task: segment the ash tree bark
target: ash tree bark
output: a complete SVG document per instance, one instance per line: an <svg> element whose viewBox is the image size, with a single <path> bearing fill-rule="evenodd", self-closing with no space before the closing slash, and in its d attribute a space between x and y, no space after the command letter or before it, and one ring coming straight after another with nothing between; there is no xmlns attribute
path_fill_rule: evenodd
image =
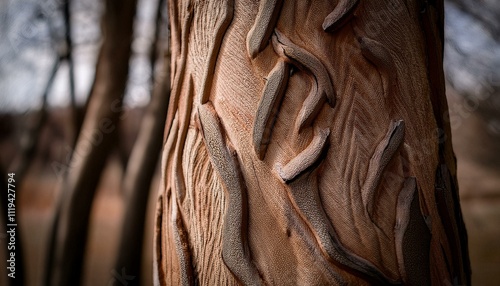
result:
<svg viewBox="0 0 500 286"><path fill-rule="evenodd" d="M443 1L374 1L352 0L328 1L232 0L218 1L171 1L169 5L172 42L172 91L165 130L167 134L163 152L162 183L158 199L155 238L155 281L157 285L197 284L212 285L244 284L315 285L383 285L387 284L438 285L449 283L470 284L467 238L459 204L455 160L452 149L442 66L443 36Z"/></svg>

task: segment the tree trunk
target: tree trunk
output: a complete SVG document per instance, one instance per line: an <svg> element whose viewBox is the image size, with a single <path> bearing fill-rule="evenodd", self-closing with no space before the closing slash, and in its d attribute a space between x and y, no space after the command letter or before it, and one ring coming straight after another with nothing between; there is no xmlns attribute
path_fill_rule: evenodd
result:
<svg viewBox="0 0 500 286"><path fill-rule="evenodd" d="M90 213L92 203L102 170L115 141L118 121L120 115L122 99L125 89L128 72L128 63L131 51L132 28L136 7L136 0L118 1L106 0L105 13L103 17L103 29L104 39L99 56L96 73L96 78L90 99L87 113L68 169L68 173L63 183L61 197L59 203L56 207L56 216L50 240L47 277L46 285L80 285Z"/></svg>
<svg viewBox="0 0 500 286"><path fill-rule="evenodd" d="M161 152L163 132L163 125L167 111L170 88L170 66L169 57L165 58L165 72L160 73L156 77L158 81L154 88L151 101L143 120L126 169L123 185L125 197L125 217L121 228L120 243L118 250L118 257L115 263L115 269L119 270L123 268L127 270L127 273L135 277L132 281L127 281L130 286L135 285L140 285L143 238L149 193L151 188L151 183L159 160L158 156Z"/></svg>
<svg viewBox="0 0 500 286"><path fill-rule="evenodd" d="M470 284L467 238L459 205L455 160L452 150L442 67L443 28L443 1L374 1L342 0L335 4L330 1L186 1L171 0L169 5L172 36L172 93L166 125L167 137L164 145L162 171L163 181L158 199L155 238L155 282L160 285L192 284L221 285L231 284L326 285L408 284L415 285Z"/></svg>

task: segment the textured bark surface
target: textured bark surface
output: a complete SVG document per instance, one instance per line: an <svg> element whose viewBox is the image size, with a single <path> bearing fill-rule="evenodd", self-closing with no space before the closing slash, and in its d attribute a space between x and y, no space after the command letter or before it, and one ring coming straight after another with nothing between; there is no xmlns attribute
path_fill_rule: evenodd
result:
<svg viewBox="0 0 500 286"><path fill-rule="evenodd" d="M443 9L441 1L271 1L173 1L169 3L172 38L172 93L166 125L162 167L163 181L158 199L155 241L155 280L158 285L199 284L209 285L244 284L312 285L385 284L441 285L447 283L470 283L466 233L461 217L456 180L456 170L448 126L444 117L447 110L442 69Z"/></svg>

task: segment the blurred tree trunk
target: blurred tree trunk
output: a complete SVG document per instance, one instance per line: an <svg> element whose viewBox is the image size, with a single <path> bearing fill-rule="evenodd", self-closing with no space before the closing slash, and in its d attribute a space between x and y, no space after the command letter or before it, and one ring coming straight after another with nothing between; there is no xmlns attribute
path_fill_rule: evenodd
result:
<svg viewBox="0 0 500 286"><path fill-rule="evenodd" d="M105 5L105 12L103 18L103 34L104 40L100 52L97 65L96 77L86 116L69 166L68 173L63 184L60 202L57 207L54 229L49 252L48 276L47 285L80 285L85 250L90 212L96 188L100 179L100 175L116 138L117 127L121 110L121 104L126 84L131 46L133 22L136 8L136 0L116 1L106 0Z"/></svg>
<svg viewBox="0 0 500 286"><path fill-rule="evenodd" d="M8 245L10 241L10 234L6 232L10 230L8 225L13 222L9 222L8 209L9 200L8 191L8 172L0 165L0 209L0 220L1 224L0 229L0 247L2 247L0 254L2 254L0 258L4 261L11 259L10 255L11 251L15 253L15 280L6 275L11 271L8 268L10 265L9 261L5 263L4 277L0 278L1 285L10 286L21 286L25 285L26 277L24 258L23 253L24 253L20 238L22 234L21 235L20 227L16 227L15 235L16 239L15 244L15 249L10 249ZM16 191L16 206L20 205L18 200L19 200L18 188ZM16 210L16 222L19 221L19 208L17 206ZM17 175L14 176L16 186L20 186Z"/></svg>
<svg viewBox="0 0 500 286"><path fill-rule="evenodd" d="M159 285L197 284L214 285L242 284L317 285L384 285L389 284L432 285L471 284L466 232L461 215L445 93L442 62L443 50L443 1L289 1L269 0L257 2L248 0L200 1L169 1L170 23L172 34L172 93L166 125L167 138L164 145L162 168L163 181L158 199L155 235L155 283Z"/></svg>
<svg viewBox="0 0 500 286"><path fill-rule="evenodd" d="M126 273L136 277L132 280L127 281L129 286L141 284L141 269L146 211L152 181L161 152L165 118L167 113L168 103L170 92L170 57L167 44L160 51L159 56L155 47L153 51L157 57L152 66L154 75L154 65L161 65L163 70L155 75L152 97L140 126L139 133L128 162L122 187L125 197L125 217L123 221L120 238L120 245L118 249L118 257L115 263L115 270L126 269ZM159 1L159 10L157 20L156 35L153 47L158 45L159 38L158 34L162 21L159 17L163 1Z"/></svg>
<svg viewBox="0 0 500 286"><path fill-rule="evenodd" d="M143 242L147 203L153 177L161 151L163 133L164 121L168 104L170 80L163 80L155 90L151 101L142 123L138 137L128 161L123 187L125 198L125 216L122 227L120 238L121 241L118 252L118 258L115 264L115 269L127 269L127 274L135 276L134 280L128 281L129 285L140 285L140 280Z"/></svg>

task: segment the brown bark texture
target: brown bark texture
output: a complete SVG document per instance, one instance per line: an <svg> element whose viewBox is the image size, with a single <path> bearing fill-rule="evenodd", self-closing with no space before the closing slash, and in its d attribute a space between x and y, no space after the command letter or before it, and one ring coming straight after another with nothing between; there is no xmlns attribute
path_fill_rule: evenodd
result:
<svg viewBox="0 0 500 286"><path fill-rule="evenodd" d="M162 182L157 204L155 242L155 282L159 285L195 284L212 285L244 284L309 285L371 285L392 284L425 285L470 284L470 276L466 233L459 204L455 161L446 113L447 107L442 66L443 28L443 1L390 0L290 1L271 0L179 1L171 0L169 6L172 46L172 88L162 162Z"/></svg>

